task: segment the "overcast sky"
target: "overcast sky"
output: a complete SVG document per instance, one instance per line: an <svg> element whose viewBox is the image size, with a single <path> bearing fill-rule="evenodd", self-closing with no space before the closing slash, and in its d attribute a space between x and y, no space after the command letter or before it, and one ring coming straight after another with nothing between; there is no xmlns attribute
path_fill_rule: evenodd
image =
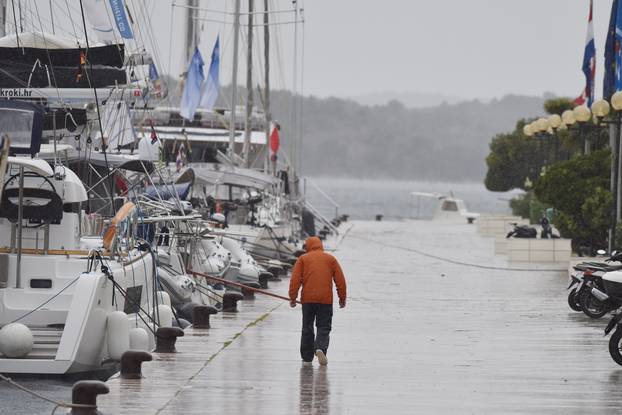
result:
<svg viewBox="0 0 622 415"><path fill-rule="evenodd" d="M338 0L298 0L304 4L306 21L305 28L304 93L322 96L353 96L389 91L435 93L466 98L483 98L498 97L508 93L539 95L545 92L574 96L579 94L583 87L581 68L587 22L588 0ZM183 60L184 9L171 7L170 0L128 0L128 3L145 3L158 50L160 71L171 72L177 76L187 64ZM201 49L207 66L215 36L220 32L222 45L221 82L228 83L231 79L232 33L229 15L203 11L201 16L210 20L228 21L224 23L202 21ZM292 87L293 24L275 27L272 59L274 87ZM612 0L594 0L594 15L599 77L597 95L601 93L602 64L603 48ZM213 10L232 10L234 0L200 0L201 7ZM270 0L274 9L291 9L292 3L288 0ZM244 83L245 51L242 42L239 82ZM281 22L293 20L292 14L278 14ZM256 69L264 65L258 53L254 63ZM54 0L55 7L63 7L65 1ZM263 7L263 0L255 0L257 7ZM244 11L249 1L241 0ZM57 25L61 18L60 10L56 15ZM185 0L177 0L176 4L185 4Z"/></svg>

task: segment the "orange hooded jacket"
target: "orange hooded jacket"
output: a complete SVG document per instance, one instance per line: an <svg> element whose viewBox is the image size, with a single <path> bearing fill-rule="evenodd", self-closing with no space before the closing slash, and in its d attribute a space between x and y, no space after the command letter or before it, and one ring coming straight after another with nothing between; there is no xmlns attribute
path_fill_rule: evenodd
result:
<svg viewBox="0 0 622 415"><path fill-rule="evenodd" d="M340 266L336 259L332 256L324 252L321 240L317 237L311 237L306 240L305 244L307 253L300 256L297 260L293 269L289 289L289 297L291 301L295 301L298 295L298 292L302 284L301 303L310 303L333 304L333 280L335 283L340 302L345 302L346 298L346 282Z"/></svg>

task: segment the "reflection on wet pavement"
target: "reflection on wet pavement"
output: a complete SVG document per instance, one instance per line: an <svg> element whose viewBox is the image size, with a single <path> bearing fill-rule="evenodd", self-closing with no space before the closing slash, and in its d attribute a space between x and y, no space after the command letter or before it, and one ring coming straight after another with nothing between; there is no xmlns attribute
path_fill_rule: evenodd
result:
<svg viewBox="0 0 622 415"><path fill-rule="evenodd" d="M300 401L299 414L304 415L310 414L317 415L329 413L330 395L330 384L327 375L328 368L324 366L316 367L306 366L302 366L300 370Z"/></svg>

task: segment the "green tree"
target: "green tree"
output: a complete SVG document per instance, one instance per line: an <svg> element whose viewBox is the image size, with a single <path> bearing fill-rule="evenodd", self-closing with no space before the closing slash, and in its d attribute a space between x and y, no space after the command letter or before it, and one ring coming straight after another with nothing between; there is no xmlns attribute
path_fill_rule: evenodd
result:
<svg viewBox="0 0 622 415"><path fill-rule="evenodd" d="M606 149L593 152L588 155L580 156L568 161L558 163L550 167L535 185L534 191L537 198L544 203L554 207L557 212L554 222L563 237L572 238L575 249L578 245L586 245L597 248L606 246L608 227L609 229L612 204L610 188L610 151Z"/></svg>

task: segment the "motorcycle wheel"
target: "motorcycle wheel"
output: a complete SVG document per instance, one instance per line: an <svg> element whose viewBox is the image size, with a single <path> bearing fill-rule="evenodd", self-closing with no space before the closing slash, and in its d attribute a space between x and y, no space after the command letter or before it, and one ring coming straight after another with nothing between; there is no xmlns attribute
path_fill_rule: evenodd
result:
<svg viewBox="0 0 622 415"><path fill-rule="evenodd" d="M612 358L618 365L622 366L622 349L621 351L622 343L622 329L618 326L610 338L609 343L609 352Z"/></svg>
<svg viewBox="0 0 622 415"><path fill-rule="evenodd" d="M579 303L582 311L589 317L593 319L598 319L604 316L609 311L607 307L605 302L600 301L591 294L590 290L585 290L579 294Z"/></svg>
<svg viewBox="0 0 622 415"><path fill-rule="evenodd" d="M569 292L568 297L568 304L569 306L573 311L580 312L582 311L580 303L579 304L578 294L576 291L576 287Z"/></svg>

